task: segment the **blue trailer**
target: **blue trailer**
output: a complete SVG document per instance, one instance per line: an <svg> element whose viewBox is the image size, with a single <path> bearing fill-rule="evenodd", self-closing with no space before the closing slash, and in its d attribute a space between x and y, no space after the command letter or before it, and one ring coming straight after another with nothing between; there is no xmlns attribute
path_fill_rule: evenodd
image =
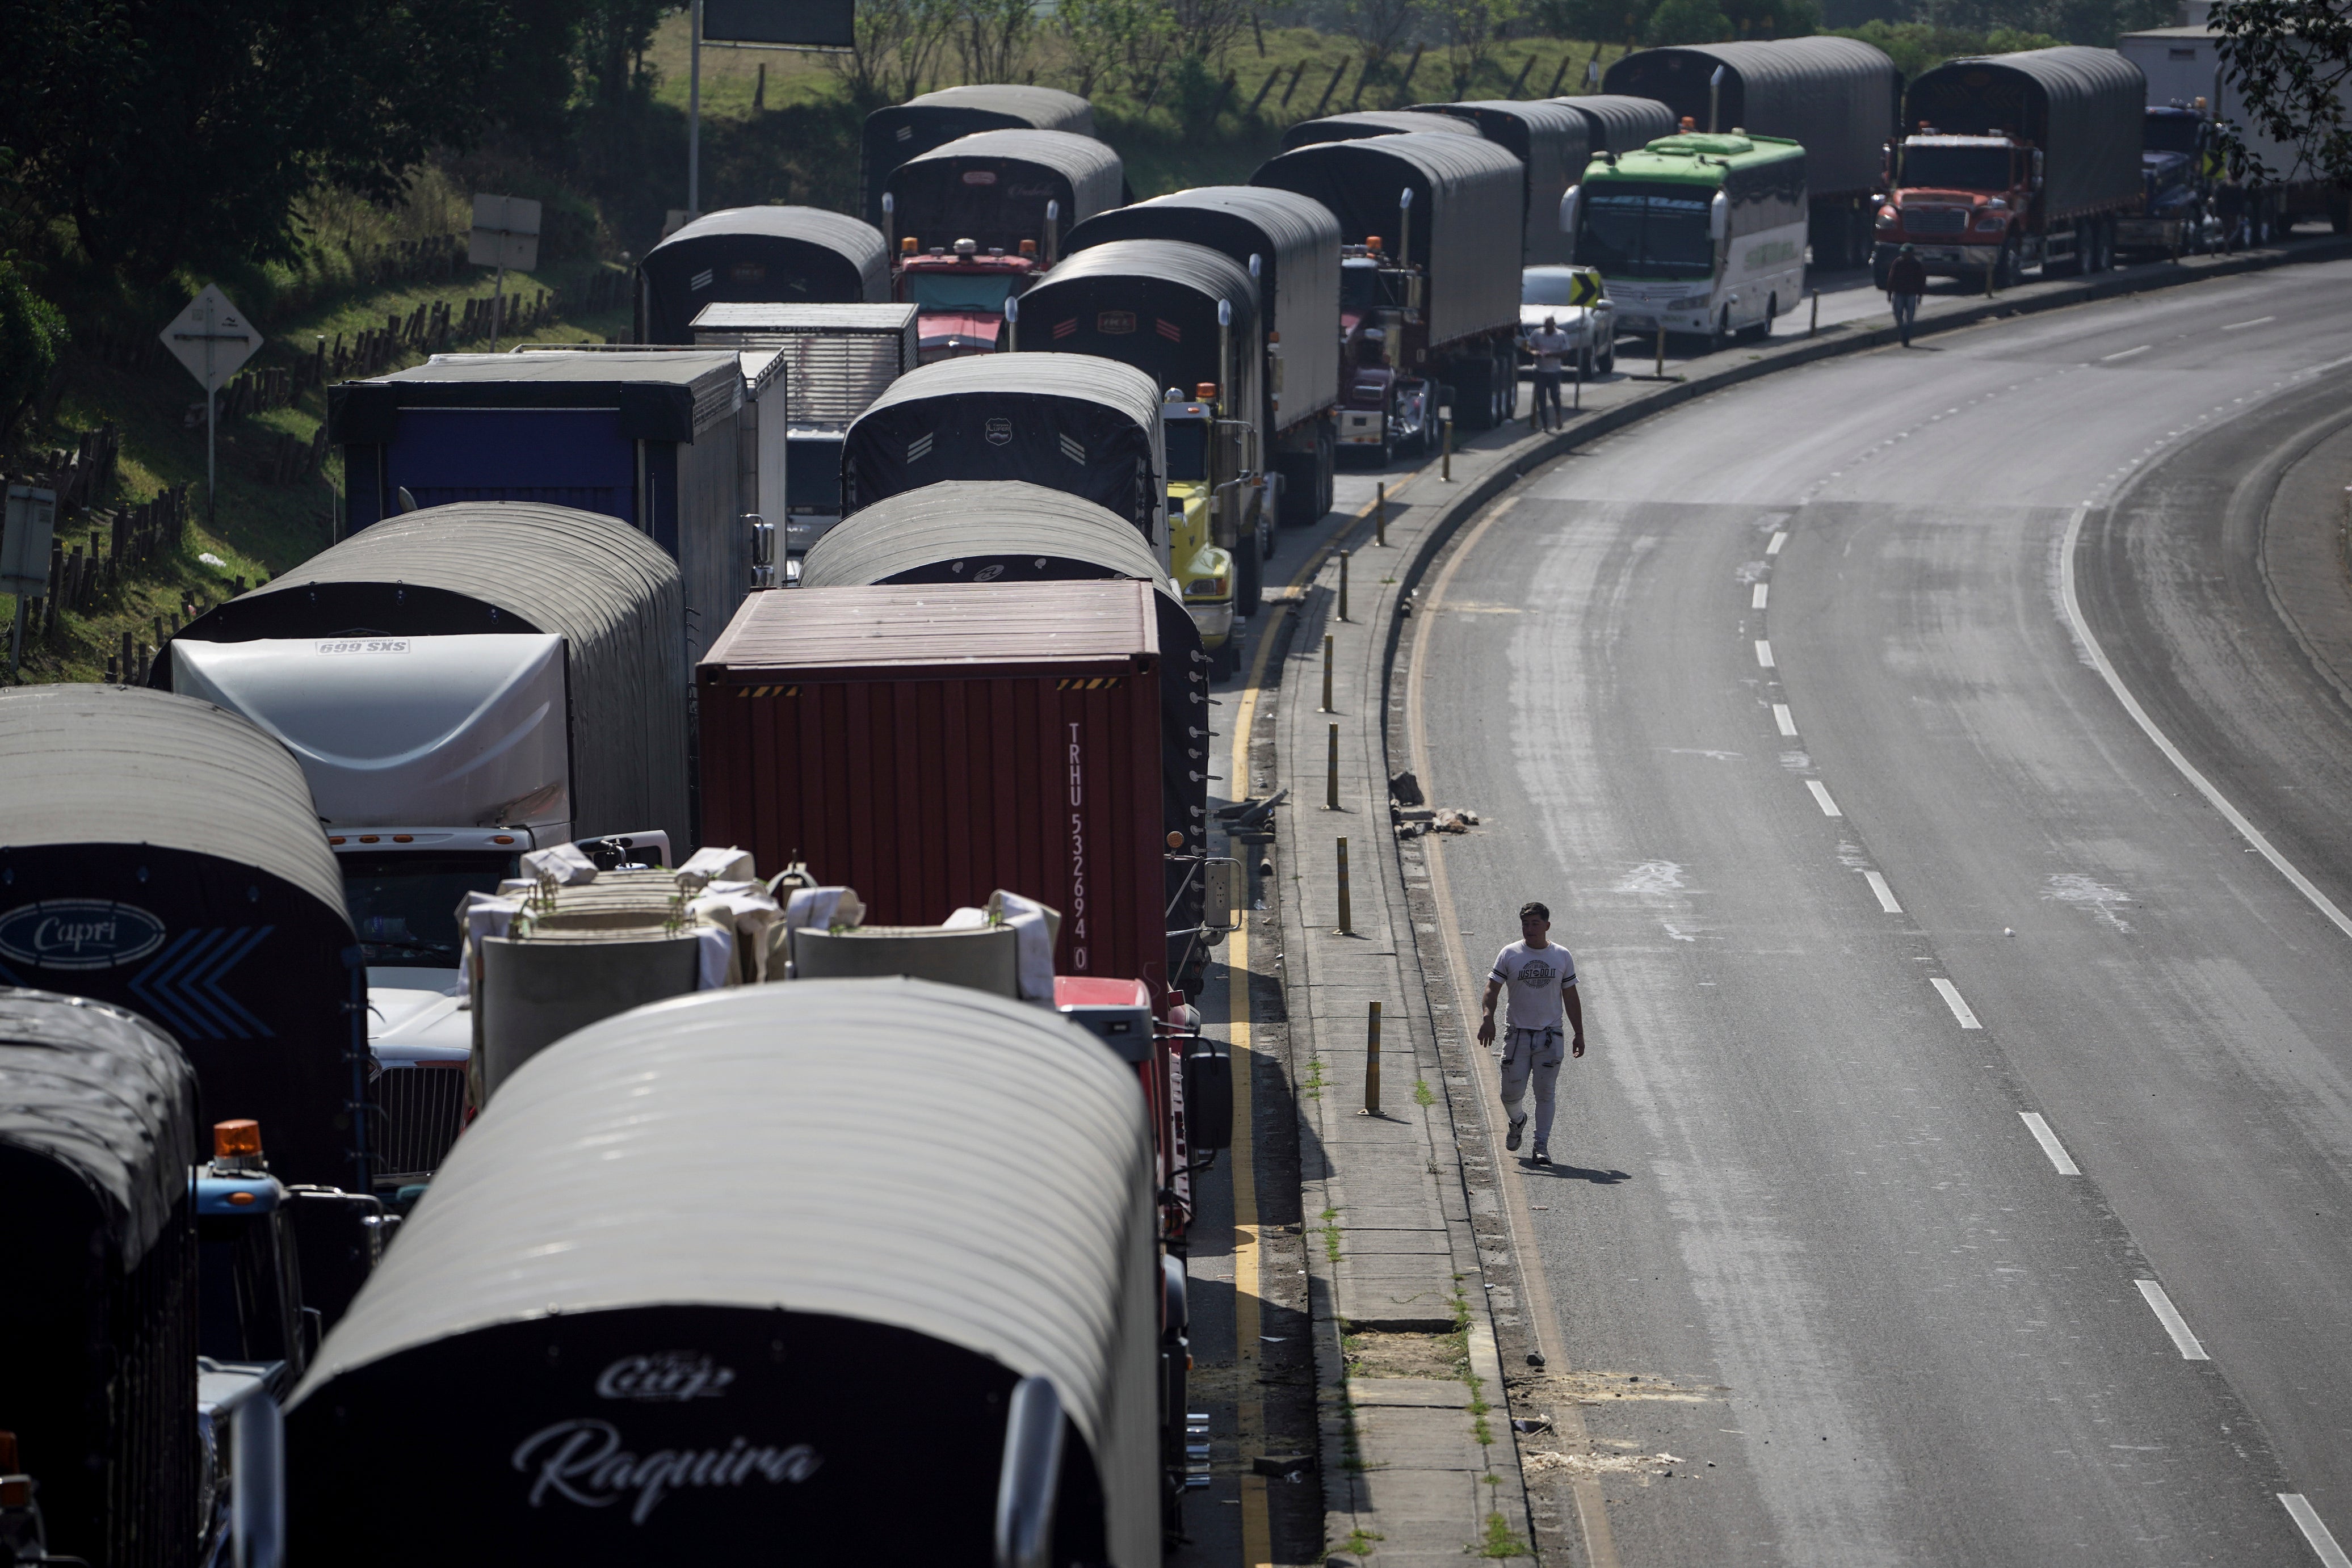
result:
<svg viewBox="0 0 2352 1568"><path fill-rule="evenodd" d="M346 534L408 510L468 501L500 500L542 502L616 517L645 533L677 561L684 586L688 658L698 656L725 625L753 580L756 483L745 484L745 377L739 354L731 350L438 355L418 367L330 389L330 435L344 449Z"/></svg>

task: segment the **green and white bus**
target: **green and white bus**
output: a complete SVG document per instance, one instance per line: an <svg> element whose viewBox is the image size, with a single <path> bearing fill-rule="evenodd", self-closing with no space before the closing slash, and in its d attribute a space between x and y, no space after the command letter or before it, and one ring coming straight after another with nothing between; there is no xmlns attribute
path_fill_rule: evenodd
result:
<svg viewBox="0 0 2352 1568"><path fill-rule="evenodd" d="M1601 270L1622 331L1700 334L1718 347L1737 333L1768 334L1774 316L1795 308L1804 289L1808 219L1804 149L1795 141L1735 131L1727 134L1685 131L1621 154L1601 154L1561 200L1560 227L1573 236L1575 261Z"/></svg>

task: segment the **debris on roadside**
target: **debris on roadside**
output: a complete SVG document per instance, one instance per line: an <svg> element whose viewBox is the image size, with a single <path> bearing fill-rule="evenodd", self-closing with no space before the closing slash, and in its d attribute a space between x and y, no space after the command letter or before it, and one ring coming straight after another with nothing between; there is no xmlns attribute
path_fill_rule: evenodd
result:
<svg viewBox="0 0 2352 1568"><path fill-rule="evenodd" d="M1471 809L1391 807L1391 817L1397 835L1401 840L1408 840L1432 833L1461 834L1482 822L1479 814Z"/></svg>

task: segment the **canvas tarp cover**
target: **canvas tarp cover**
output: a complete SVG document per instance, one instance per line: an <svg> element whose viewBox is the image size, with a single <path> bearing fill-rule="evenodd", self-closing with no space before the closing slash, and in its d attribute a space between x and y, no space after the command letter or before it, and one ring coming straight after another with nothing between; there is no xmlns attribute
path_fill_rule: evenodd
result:
<svg viewBox="0 0 2352 1568"><path fill-rule="evenodd" d="M533 1478L507 1458L536 1428L588 1416L638 1428L694 1416L722 1450L730 1432L772 1441L764 1388L783 1387L822 1461L805 1488L860 1503L905 1484L908 1434L875 1409L920 1410L925 1431L958 1438L937 1468L977 1476L982 1517L929 1515L923 1532L942 1561L984 1561L1001 1449L1003 1408L965 1409L889 1361L836 1370L795 1355L792 1337L813 1322L881 1325L1051 1381L1103 1484L1109 1562L1141 1568L1160 1562L1155 1385L1157 1305L1151 1138L1132 1071L1081 1029L1036 1006L914 980L792 981L709 992L635 1009L551 1045L510 1077L466 1134L289 1403L296 1514L311 1473L345 1461L370 1483L413 1457L388 1434L341 1431L334 1407L363 1396L390 1420L438 1429L435 1446L484 1497L451 1502L520 1514L658 1542L744 1490L674 1490L643 1530L555 1496L528 1509ZM735 1399L595 1397L604 1355L567 1365L542 1348L505 1362L499 1399L431 1376L472 1335L560 1341L613 1320L615 1354L657 1356L680 1345L630 1341L627 1324L689 1307L743 1346L695 1344L738 1384ZM861 1505L798 1542L816 1560L851 1561L875 1525ZM844 1385L836 1406L812 1410L792 1382Z"/></svg>
<svg viewBox="0 0 2352 1568"><path fill-rule="evenodd" d="M670 832L673 845L689 846L687 793L687 670L680 574L668 555L635 529L602 515L526 502L469 502L419 510L386 519L330 548L274 580L198 617L177 636L214 642L330 636L362 629L391 635L537 632L563 638L570 708L574 824L582 836L658 829ZM157 683L168 679L169 656L157 660Z"/></svg>
<svg viewBox="0 0 2352 1568"><path fill-rule="evenodd" d="M852 425L843 449L845 516L889 496L948 480L1020 479L1082 497L1128 519L1157 550L1164 547L1165 468L1158 389L1142 371L1091 356L1023 352L966 357L922 367L898 381Z"/></svg>
<svg viewBox="0 0 2352 1568"><path fill-rule="evenodd" d="M1087 99L1059 89L1020 84L966 84L920 95L905 103L871 111L863 129L860 208L871 224L884 221L879 203L889 172L913 157L979 131L1020 128L1056 131L1092 138L1096 124Z"/></svg>
<svg viewBox="0 0 2352 1568"><path fill-rule="evenodd" d="M1296 122L1284 132L1279 147L1284 151L1312 144L1415 132L1444 134L1478 134L1477 130L1423 108L1410 110L1368 110L1343 112Z"/></svg>
<svg viewBox="0 0 2352 1568"><path fill-rule="evenodd" d="M1120 241L1089 248L1061 263L1021 298L1022 341L1033 348L1108 359L1134 366L1162 388L1176 388L1189 397L1202 382L1227 387L1234 417L1265 417L1265 366L1255 283L1244 268L1215 249L1182 242ZM1230 324L1220 332L1219 304L1229 305Z"/></svg>
<svg viewBox="0 0 2352 1568"><path fill-rule="evenodd" d="M329 388L331 439L339 444L381 444L393 439L400 410L408 408L619 409L621 434L631 440L687 443L737 412L740 402L741 369L733 352L683 349L671 352L614 354L548 352L522 354L436 354L421 365L363 382L339 383Z"/></svg>
<svg viewBox="0 0 2352 1568"><path fill-rule="evenodd" d="M136 1265L189 1190L189 1169L197 1160L197 1092L194 1071L171 1039L132 1012L79 998L38 990L0 988L0 1143L72 1170L89 1188L106 1226L117 1260L126 1271Z"/></svg>
<svg viewBox="0 0 2352 1568"><path fill-rule="evenodd" d="M1473 100L1420 106L1431 113L1452 116L1475 125L1486 138L1522 159L1526 191L1524 266L1563 265L1573 260L1570 235L1560 233L1558 215L1561 197L1580 176L1592 151L1589 123L1583 115L1558 101Z"/></svg>
<svg viewBox="0 0 2352 1568"><path fill-rule="evenodd" d="M692 318L712 302L863 303L887 301L890 292L890 266L882 236L875 225L844 214L806 206L761 205L714 212L686 225L646 254L637 270L635 339L641 344L692 344Z"/></svg>
<svg viewBox="0 0 2352 1568"><path fill-rule="evenodd" d="M1013 255L1024 239L1045 242L1040 248L1058 251L1072 225L1120 204L1125 181L1119 154L1090 137L1053 131L1002 130L967 135L898 165L886 182L897 207L891 221L893 235L913 237L921 248L941 247L969 237L983 252L994 247ZM1053 234L1048 236L1045 210L1049 202L1059 204Z"/></svg>
<svg viewBox="0 0 2352 1568"><path fill-rule="evenodd" d="M1675 132L1677 120L1666 105L1653 98L1598 93L1549 100L1572 108L1587 120L1590 153L1596 156L1603 152L1625 152L1645 146L1649 141Z"/></svg>
<svg viewBox="0 0 2352 1568"><path fill-rule="evenodd" d="M287 1181L352 1181L351 1133L334 1124L352 1095L351 1052L364 1046L358 953L339 873L299 766L284 747L243 718L207 703L142 688L75 685L0 690L0 982L88 997L135 1011L166 1030L193 1064L212 1117L251 1116L263 1123L273 1167Z"/></svg>
<svg viewBox="0 0 2352 1568"><path fill-rule="evenodd" d="M1071 252L1121 239L1171 240L1215 248L1245 268L1252 255L1260 256L1259 299L1269 334L1281 334L1271 356L1280 363L1280 386L1267 385L1268 428L1278 432L1328 409L1339 398L1339 291L1340 232L1338 221L1321 203L1295 192L1254 186L1211 186L1179 192L1098 214L1071 233Z"/></svg>
<svg viewBox="0 0 2352 1568"><path fill-rule="evenodd" d="M2131 201L2140 195L2145 78L2137 66L2112 51L2083 47L2060 47L1950 61L1916 78L1906 93L1904 120L1914 129L1923 120L1943 134L1986 135L2006 131L2043 151L2042 205L2046 218L2054 221Z"/></svg>
<svg viewBox="0 0 2352 1568"><path fill-rule="evenodd" d="M1643 50L1621 57L1603 78L1607 92L1661 99L1675 117L1690 116L1698 130L1735 130L1796 141L1806 149L1809 193L1815 201L1870 193L1881 177L1881 151L1893 132L1900 78L1891 58L1870 44L1850 38L1819 36L1790 39L1735 42ZM1709 80L1717 67L1725 68L1714 124L1710 125Z"/></svg>
<svg viewBox="0 0 2352 1568"><path fill-rule="evenodd" d="M1515 326L1518 319L1525 179L1518 158L1479 136L1411 133L1298 148L1272 159L1255 172L1251 183L1296 191L1321 202L1339 219L1346 243L1358 244L1377 234L1395 246L1402 191L1412 189L1409 259L1425 268L1428 340L1432 351L1480 332Z"/></svg>

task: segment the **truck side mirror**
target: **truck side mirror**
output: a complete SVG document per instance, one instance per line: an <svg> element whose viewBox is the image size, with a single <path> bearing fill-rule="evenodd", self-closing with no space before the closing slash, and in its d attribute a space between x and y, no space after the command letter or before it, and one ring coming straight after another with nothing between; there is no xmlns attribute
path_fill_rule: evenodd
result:
<svg viewBox="0 0 2352 1568"><path fill-rule="evenodd" d="M1226 1149L1232 1144L1234 1112L1230 1048L1215 1040L1197 1037L1186 1042L1186 1052L1182 1060L1185 1131L1189 1149L1197 1155Z"/></svg>
<svg viewBox="0 0 2352 1568"><path fill-rule="evenodd" d="M1056 1389L1049 1378L1034 1374L1018 1383L1009 1401L994 1520L993 1568L1050 1568L1053 1556L1053 1528L1063 1444L1063 1412Z"/></svg>
<svg viewBox="0 0 2352 1568"><path fill-rule="evenodd" d="M1580 194L1580 184L1570 186L1563 194L1559 204L1558 220L1559 233L1571 235L1575 234Z"/></svg>
<svg viewBox="0 0 2352 1568"><path fill-rule="evenodd" d="M1205 928L1227 933L1237 928L1241 894L1245 885L1242 866L1238 861L1227 858L1211 858L1203 862L1204 904L1202 919Z"/></svg>
<svg viewBox="0 0 2352 1568"><path fill-rule="evenodd" d="M1719 247L1728 236L1729 203L1727 195L1719 190L1714 196L1709 205L1709 229L1711 239Z"/></svg>

